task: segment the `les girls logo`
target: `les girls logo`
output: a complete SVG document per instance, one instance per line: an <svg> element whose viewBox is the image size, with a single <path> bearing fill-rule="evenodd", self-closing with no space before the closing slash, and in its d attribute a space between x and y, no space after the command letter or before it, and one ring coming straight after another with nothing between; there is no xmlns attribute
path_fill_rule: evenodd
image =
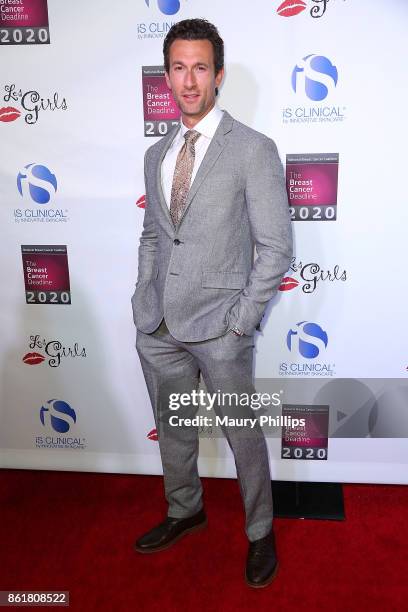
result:
<svg viewBox="0 0 408 612"><path fill-rule="evenodd" d="M45 361L49 366L54 368L59 367L62 361L77 358L87 358L86 348L76 342L71 346L64 346L62 342L57 339L47 340L42 338L40 334L30 335L29 347L30 351L23 356L22 361L27 365L37 365L41 364Z"/></svg>
<svg viewBox="0 0 408 612"><path fill-rule="evenodd" d="M279 16L286 17L290 17L295 16L307 10L312 18L322 18L326 12L329 0L311 0L308 2L301 0L284 0L278 7L276 11Z"/></svg>
<svg viewBox="0 0 408 612"><path fill-rule="evenodd" d="M19 91L14 83L4 87L6 93L3 98L7 106L0 107L0 122L6 123L14 121L18 119L23 115L26 123L31 125L37 123L40 114L46 111L67 110L68 106L65 97L60 100L58 92L55 92L52 97L42 97L38 91L34 90L29 90L24 92L20 87Z"/></svg>
<svg viewBox="0 0 408 612"><path fill-rule="evenodd" d="M338 282L343 282L347 281L347 271L336 264L332 269L323 269L317 262L305 263L299 261L292 257L292 263L287 276L283 277L278 291L287 292L300 287L303 293L310 294L314 292L320 284L325 283L330 284ZM299 275L300 278L295 277Z"/></svg>

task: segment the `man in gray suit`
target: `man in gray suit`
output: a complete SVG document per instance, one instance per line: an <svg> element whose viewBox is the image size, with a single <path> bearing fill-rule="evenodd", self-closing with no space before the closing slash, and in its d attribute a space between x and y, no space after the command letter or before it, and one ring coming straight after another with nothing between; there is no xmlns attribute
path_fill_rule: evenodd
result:
<svg viewBox="0 0 408 612"><path fill-rule="evenodd" d="M174 24L163 43L166 81L181 112L181 122L145 152L146 208L139 249L138 277L132 303L137 335L136 344L152 405L158 431L168 515L163 522L138 539L134 548L141 553L156 552L169 547L181 537L206 525L202 488L197 468L198 446L198 427L169 427L169 392L192 392L197 387L201 373L208 392L254 391L252 375L254 338L267 304L278 288L282 277L289 267L292 253L292 241L288 203L282 166L274 141L242 124L217 106L216 98L224 73L224 45L215 26L203 19L190 19ZM245 528L249 543L245 574L247 583L255 587L266 586L274 578L278 565L272 526L273 510L270 473L265 439L259 424L255 429L225 425L223 431L233 453L246 517ZM254 417L253 409L235 406L236 414ZM193 403L182 415L192 417L197 409ZM226 414L224 407L218 405L214 407L218 414Z"/></svg>

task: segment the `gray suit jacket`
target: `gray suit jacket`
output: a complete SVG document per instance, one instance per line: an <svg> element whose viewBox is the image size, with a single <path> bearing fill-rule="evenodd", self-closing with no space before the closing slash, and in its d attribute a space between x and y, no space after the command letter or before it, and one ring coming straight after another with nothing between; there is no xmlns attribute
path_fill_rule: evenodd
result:
<svg viewBox="0 0 408 612"><path fill-rule="evenodd" d="M161 186L161 163L177 131L177 126L147 150L145 156L146 207L139 249L138 278L132 300L134 323L141 332L150 333L157 329L164 315L169 332L177 339L184 342L201 341L222 335L235 324L246 334L252 334L260 321L268 302L278 289L282 276L289 268L292 252L292 236L287 196L282 165L273 140L233 119L225 110L223 117L209 146L190 189L185 209L178 227L174 228ZM254 260L254 244L258 255Z"/></svg>

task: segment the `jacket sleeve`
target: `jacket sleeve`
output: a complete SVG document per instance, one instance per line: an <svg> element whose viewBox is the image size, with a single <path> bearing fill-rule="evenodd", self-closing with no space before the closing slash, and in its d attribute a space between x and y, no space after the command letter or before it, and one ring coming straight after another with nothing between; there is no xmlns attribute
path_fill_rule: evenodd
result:
<svg viewBox="0 0 408 612"><path fill-rule="evenodd" d="M243 290L238 301L234 305L232 311L235 319L234 324L246 334L251 335L259 324L269 300L275 295L285 272L289 269L292 255L292 230L283 167L274 141L264 136L257 144L249 164L246 183L246 200L251 231L257 254L246 286Z"/></svg>
<svg viewBox="0 0 408 612"><path fill-rule="evenodd" d="M157 244L158 238L153 215L149 206L147 173L148 157L148 152L146 151L144 159L145 195L146 193L145 206L145 211L143 225L143 229L140 238L138 253L138 274L137 283L154 278L157 270L156 256Z"/></svg>

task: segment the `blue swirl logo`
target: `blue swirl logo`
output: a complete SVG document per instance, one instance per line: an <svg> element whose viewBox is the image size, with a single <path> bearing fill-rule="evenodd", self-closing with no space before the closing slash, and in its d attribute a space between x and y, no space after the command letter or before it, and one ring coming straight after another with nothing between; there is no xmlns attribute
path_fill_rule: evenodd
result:
<svg viewBox="0 0 408 612"><path fill-rule="evenodd" d="M32 163L24 167L17 175L17 185L19 193L23 197L29 197L38 204L47 204L55 194L57 190L57 181L56 176L45 166L40 164Z"/></svg>
<svg viewBox="0 0 408 612"><path fill-rule="evenodd" d="M309 359L315 359L323 350L327 348L328 342L328 335L318 324L306 321L297 323L295 329L289 330L286 341L288 349L292 352L297 352L303 357Z"/></svg>
<svg viewBox="0 0 408 612"><path fill-rule="evenodd" d="M67 433L70 429L72 425L76 423L76 414L69 404L64 401L55 399L50 399L41 407L40 414L40 419L43 426L50 424L52 428L55 431L59 433Z"/></svg>
<svg viewBox="0 0 408 612"><path fill-rule="evenodd" d="M179 11L180 7L180 0L157 0L158 7L163 14L168 15L174 15ZM151 0L145 0L146 6L150 7Z"/></svg>
<svg viewBox="0 0 408 612"><path fill-rule="evenodd" d="M327 57L321 55L311 54L303 58L294 68L291 77L292 87L295 93L304 92L308 98L314 101L323 101L333 89L337 86L338 78L338 70Z"/></svg>

